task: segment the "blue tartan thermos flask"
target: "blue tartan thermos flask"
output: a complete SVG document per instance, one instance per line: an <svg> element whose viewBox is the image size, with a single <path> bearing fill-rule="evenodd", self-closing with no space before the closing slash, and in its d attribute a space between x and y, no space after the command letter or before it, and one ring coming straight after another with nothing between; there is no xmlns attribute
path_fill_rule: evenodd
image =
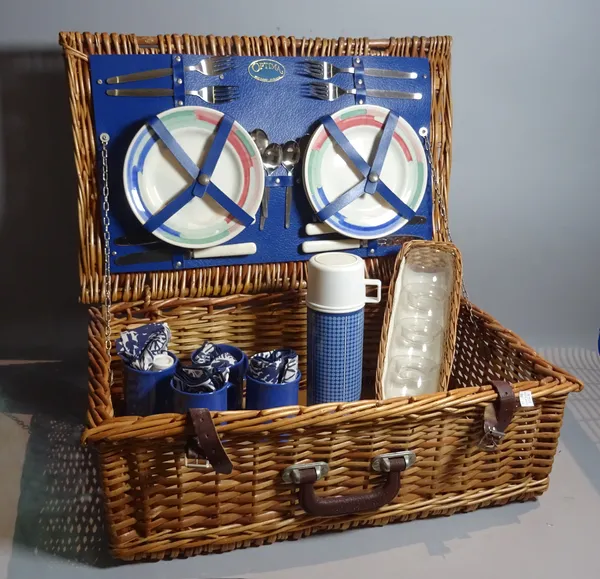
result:
<svg viewBox="0 0 600 579"><path fill-rule="evenodd" d="M307 369L308 405L331 402L347 402L359 400L361 394L364 322L364 303L378 303L381 298L381 280L365 279L363 259L353 254L332 252L315 255L309 260L307 283ZM374 286L378 289L375 297L366 296L367 286Z"/></svg>

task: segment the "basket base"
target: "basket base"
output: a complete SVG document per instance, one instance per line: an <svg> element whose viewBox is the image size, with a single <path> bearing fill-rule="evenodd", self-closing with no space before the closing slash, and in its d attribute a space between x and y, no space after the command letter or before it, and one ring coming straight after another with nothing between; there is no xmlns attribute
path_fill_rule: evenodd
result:
<svg viewBox="0 0 600 579"><path fill-rule="evenodd" d="M434 501L428 501L425 506L420 500L413 504L393 504L381 509L376 515L366 514L363 519L345 520L344 516L336 522L329 522L333 519L324 520L321 525L315 525L313 521L307 524L305 528L300 527L287 532L271 533L259 538L249 538L252 534L257 535L261 532L255 525L246 531L249 536L247 540L229 542L224 538L216 541L212 539L201 540L195 539L170 542L181 546L165 549L157 546L155 550L149 550L147 544L112 547L111 554L116 558L124 561L167 560L201 555L225 553L236 549L261 546L287 540L296 540L320 533L406 522L431 517L438 517L470 512L483 508L502 506L512 502L524 502L534 500L546 491L549 485L549 477L539 480L531 480L521 484L504 485L491 489L466 491L453 496L441 495ZM244 529L236 529L236 536L244 535Z"/></svg>

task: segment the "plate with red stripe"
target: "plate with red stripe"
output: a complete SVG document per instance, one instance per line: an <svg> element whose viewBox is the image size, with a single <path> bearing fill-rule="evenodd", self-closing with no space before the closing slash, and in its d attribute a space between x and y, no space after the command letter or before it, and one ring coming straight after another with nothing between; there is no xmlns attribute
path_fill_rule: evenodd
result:
<svg viewBox="0 0 600 579"><path fill-rule="evenodd" d="M304 162L304 183L307 197L316 214L338 197L361 182L364 178L346 157L342 150L329 135L324 126L320 125L313 134L308 145ZM406 120L399 117L385 158L380 177L390 190L415 212L423 200L427 185L427 165L425 153L420 137ZM332 228L346 236L361 239L374 239L390 235L405 225L408 220L400 215L378 194L373 195L365 193L325 221ZM359 154L371 167L389 110L375 105L367 104L350 106L333 114L332 118Z"/></svg>
<svg viewBox="0 0 600 579"><path fill-rule="evenodd" d="M126 197L133 212L142 225L192 184L192 180L163 143L148 125L144 125L133 139L126 154L123 176ZM264 186L264 170L260 154L251 137L239 123L234 122L211 178L217 187L251 216L255 216L260 205ZM195 197L171 217L152 232L156 237L173 245L188 248L206 248L226 243L246 228L206 193L202 198ZM157 116L192 161L200 166L209 148L223 113L206 107L184 106L167 110Z"/></svg>

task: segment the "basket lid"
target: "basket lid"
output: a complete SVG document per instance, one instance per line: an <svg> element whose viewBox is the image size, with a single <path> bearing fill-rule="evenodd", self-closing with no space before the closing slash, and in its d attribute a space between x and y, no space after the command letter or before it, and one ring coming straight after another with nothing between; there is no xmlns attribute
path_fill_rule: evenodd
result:
<svg viewBox="0 0 600 579"><path fill-rule="evenodd" d="M439 191L433 210L434 240L447 240L447 196L450 167L447 161L450 157L451 137L451 106L449 82L451 37L371 39L297 39L293 37L226 37L178 35L163 35L156 37L99 33L63 32L60 37L67 64L78 179L81 301L85 303L98 303L103 301L104 252L103 247L102 192L97 179L95 137L92 110L89 56L97 54L184 54L259 56L313 56L360 55L406 57L427 57L431 72L431 135L434 168L438 177ZM193 297L285 291L304 287L306 279L306 261L293 261L284 263L220 266L183 270L117 274L111 276L112 301L131 301L177 297ZM367 261L367 267L377 267L378 257Z"/></svg>

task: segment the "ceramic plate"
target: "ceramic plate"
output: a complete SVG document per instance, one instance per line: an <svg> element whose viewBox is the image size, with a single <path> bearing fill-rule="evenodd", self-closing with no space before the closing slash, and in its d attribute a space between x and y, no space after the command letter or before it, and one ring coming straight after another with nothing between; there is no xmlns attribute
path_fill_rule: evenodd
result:
<svg viewBox="0 0 600 579"><path fill-rule="evenodd" d="M304 165L304 183L308 198L316 213L339 196L359 183L363 178L359 171L347 160L343 152L329 136L322 124L312 136L307 149ZM416 211L422 201L427 185L427 167L425 154L420 138L407 121L400 117L387 153L381 173L381 179L403 202ZM407 223L380 195L365 194L325 221L334 229L346 236L361 239L373 239L392 234ZM376 151L376 147L389 111L385 108L373 105L356 105L342 109L331 116L335 122L361 156L371 165Z"/></svg>
<svg viewBox="0 0 600 579"><path fill-rule="evenodd" d="M126 196L133 212L142 224L182 191L191 185L192 179L148 126L144 125L135 136L127 152L124 168L124 183ZM215 185L249 214L254 217L260 205L264 184L264 171L259 151L249 134L235 121L211 179ZM153 232L156 237L171 244L188 248L207 248L225 243L243 231L244 225L237 221L208 195L193 199ZM187 106L170 109L158 115L165 126L192 160L199 166L210 145L217 126L224 113L203 107Z"/></svg>

